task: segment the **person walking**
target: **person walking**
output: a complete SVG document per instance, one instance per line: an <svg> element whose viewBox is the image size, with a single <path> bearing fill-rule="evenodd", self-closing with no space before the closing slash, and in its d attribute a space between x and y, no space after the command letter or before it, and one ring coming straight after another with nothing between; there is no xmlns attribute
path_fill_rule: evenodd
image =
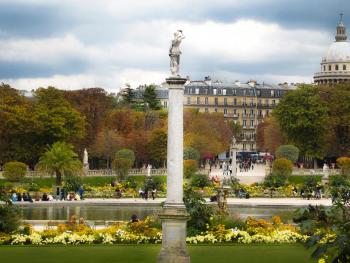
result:
<svg viewBox="0 0 350 263"><path fill-rule="evenodd" d="M83 200L84 198L83 199L84 189L82 185L81 185L78 190L79 196L80 196L80 200Z"/></svg>
<svg viewBox="0 0 350 263"><path fill-rule="evenodd" d="M156 188L153 188L151 193L153 201L154 199L155 201L156 191L157 191Z"/></svg>

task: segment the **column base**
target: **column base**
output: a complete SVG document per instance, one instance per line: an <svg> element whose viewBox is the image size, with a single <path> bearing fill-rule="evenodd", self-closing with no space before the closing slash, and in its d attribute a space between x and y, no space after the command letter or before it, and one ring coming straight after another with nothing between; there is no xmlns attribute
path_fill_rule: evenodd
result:
<svg viewBox="0 0 350 263"><path fill-rule="evenodd" d="M162 244L161 250L157 262L160 263L190 263L190 258L186 246L186 222L189 218L185 207L183 203L167 203L164 205L163 212L158 216L162 221L162 231L163 235Z"/></svg>

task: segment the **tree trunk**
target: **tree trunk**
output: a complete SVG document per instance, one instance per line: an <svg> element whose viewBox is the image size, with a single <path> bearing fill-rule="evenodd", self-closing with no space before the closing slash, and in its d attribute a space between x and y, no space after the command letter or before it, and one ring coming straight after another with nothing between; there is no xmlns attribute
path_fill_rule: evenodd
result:
<svg viewBox="0 0 350 263"><path fill-rule="evenodd" d="M62 176L60 172L58 171L56 171L56 184L57 186L61 186L62 182Z"/></svg>

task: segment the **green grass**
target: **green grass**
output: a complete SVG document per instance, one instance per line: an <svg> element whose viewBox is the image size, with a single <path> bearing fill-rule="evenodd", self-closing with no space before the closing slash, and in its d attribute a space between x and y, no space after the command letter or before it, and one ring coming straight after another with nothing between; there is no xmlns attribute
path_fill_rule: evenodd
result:
<svg viewBox="0 0 350 263"><path fill-rule="evenodd" d="M130 263L135 262L139 263L148 262L155 262L160 249L159 245L93 245L89 246L47 246L43 247L21 246L0 246L0 262L23 263L23 262L38 263L68 263L72 262L95 263L110 263L114 262L123 263ZM195 246L189 246L189 251L192 263L225 263L229 262L240 263L310 263L316 262L310 259L310 251L305 250L301 245L204 245L199 245Z"/></svg>
<svg viewBox="0 0 350 263"><path fill-rule="evenodd" d="M303 184L305 181L307 177L311 177L310 176L303 176L297 175L293 175L288 178L289 183L292 184ZM322 175L313 175L312 177L315 177L317 181L317 182L321 182L322 180Z"/></svg>
<svg viewBox="0 0 350 263"><path fill-rule="evenodd" d="M83 184L89 185L92 186L103 186L107 184L110 184L113 178L115 178L116 177L106 176L96 176L94 177L84 177L82 178ZM21 182L16 184L20 185L24 185L32 182L38 185L40 188L45 187L53 187L51 186L55 184L55 179L54 177L50 178L43 178L37 177L39 178L26 178ZM137 182L138 186L142 185L146 177L147 176L132 176L133 179ZM166 176L159 176L165 184L166 180ZM0 182L6 182L6 179L0 179Z"/></svg>

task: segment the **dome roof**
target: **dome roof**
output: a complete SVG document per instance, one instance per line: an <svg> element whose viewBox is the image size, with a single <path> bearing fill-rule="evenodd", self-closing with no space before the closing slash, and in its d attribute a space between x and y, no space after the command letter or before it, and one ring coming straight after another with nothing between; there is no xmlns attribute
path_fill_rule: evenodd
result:
<svg viewBox="0 0 350 263"><path fill-rule="evenodd" d="M341 41L343 42L335 42L331 44L322 60L322 62L343 62L347 61L350 62L350 43L346 41Z"/></svg>

